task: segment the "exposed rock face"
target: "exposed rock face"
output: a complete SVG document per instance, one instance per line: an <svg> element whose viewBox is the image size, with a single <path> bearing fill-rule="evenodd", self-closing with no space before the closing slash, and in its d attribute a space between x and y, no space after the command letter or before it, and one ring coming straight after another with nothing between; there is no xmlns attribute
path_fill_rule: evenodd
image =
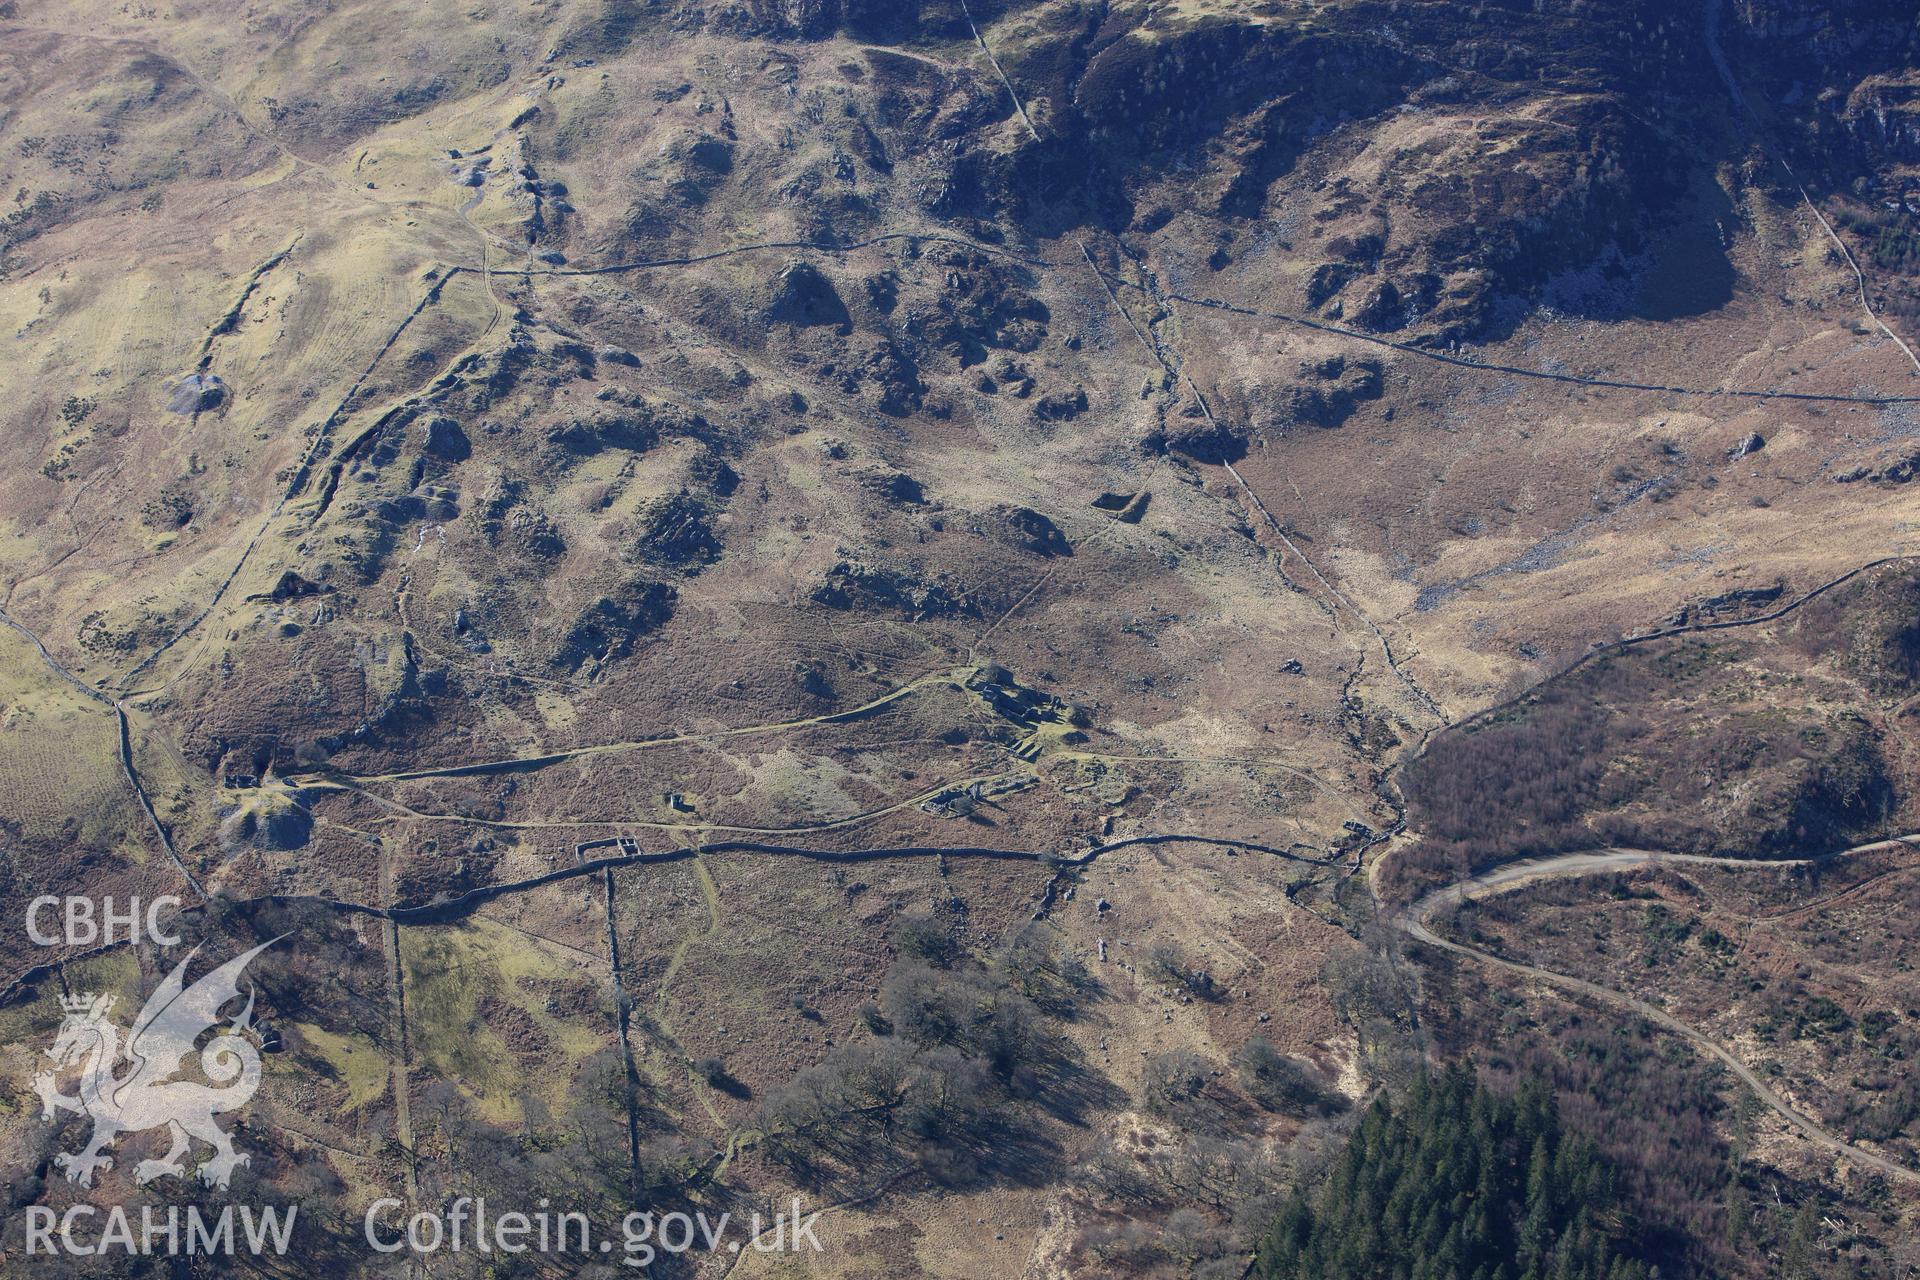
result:
<svg viewBox="0 0 1920 1280"><path fill-rule="evenodd" d="M800 663L795 666L794 674L795 682L803 692L811 697L822 700L832 699L835 692L830 679L821 667L814 663Z"/></svg>
<svg viewBox="0 0 1920 1280"><path fill-rule="evenodd" d="M853 329L850 313L833 285L817 267L808 262L793 262L784 267L774 278L769 288L770 300L765 310L769 321L802 327L831 326L847 334Z"/></svg>
<svg viewBox="0 0 1920 1280"><path fill-rule="evenodd" d="M812 592L812 600L838 610L879 607L896 610L918 618L960 615L979 616L980 609L963 590L940 581L928 582L908 568L888 569L853 561L840 561L829 570L823 583Z"/></svg>
<svg viewBox="0 0 1920 1280"><path fill-rule="evenodd" d="M1216 420L1210 419L1195 409L1190 416L1184 416L1168 421L1163 427L1147 436L1143 442L1149 452L1174 452L1198 461L1215 464L1236 461L1245 456L1248 444L1244 434Z"/></svg>
<svg viewBox="0 0 1920 1280"><path fill-rule="evenodd" d="M1143 518L1151 498L1150 491L1142 491L1135 493L1102 493L1092 501L1091 506L1124 523L1137 523Z"/></svg>
<svg viewBox="0 0 1920 1280"><path fill-rule="evenodd" d="M1002 506L994 509L991 515L1003 535L1021 549L1044 556L1071 556L1073 552L1071 545L1063 533L1045 516L1028 508L1015 506Z"/></svg>
<svg viewBox="0 0 1920 1280"><path fill-rule="evenodd" d="M1304 290L1304 299L1309 308L1317 309L1323 307L1339 293L1348 282L1360 274L1360 269L1352 264L1332 262L1319 264L1309 275Z"/></svg>
<svg viewBox="0 0 1920 1280"><path fill-rule="evenodd" d="M506 542L515 549L531 558L544 561L556 559L565 553L566 545L563 537L546 513L535 508L522 506L511 509L506 520Z"/></svg>
<svg viewBox="0 0 1920 1280"><path fill-rule="evenodd" d="M1631 100L1625 86L1693 85L1714 74L1698 40L1679 41L1674 21L1630 4L1590 22L1550 7L1523 21L1517 11L1488 11L1482 24L1458 24L1440 7L1401 12L1392 44L1368 39L1360 10L1324 11L1313 23L1236 21L1229 13L1113 12L1085 43L1084 61L1063 53L1064 29L1050 49L1028 53L1017 72L1055 104L1073 103L1054 120L1062 134L1047 160L1111 176L1104 186L1089 173L1090 200L1133 201L1146 194L1226 219L1260 217L1277 199L1312 215L1300 238L1319 240L1327 260L1303 282L1307 308L1335 306L1346 319L1380 331L1419 326L1453 334L1485 324L1495 292L1530 292L1557 271L1589 261L1611 245L1632 253L1646 217L1678 198L1677 158L1656 117L1666 103ZM1439 50L1448 66L1472 66L1530 101L1489 123L1472 110L1480 89L1451 78L1415 51ZM1298 180L1294 166L1316 137L1338 129L1365 159L1309 184ZM1205 152L1205 172L1177 190L1150 185L1175 157ZM1523 89L1499 67L1544 61L1553 67ZM1398 108L1407 127L1374 129Z"/></svg>
<svg viewBox="0 0 1920 1280"><path fill-rule="evenodd" d="M521 481L502 472L495 472L470 510L469 516L489 546L499 546L507 515L516 505L525 489Z"/></svg>
<svg viewBox="0 0 1920 1280"><path fill-rule="evenodd" d="M551 660L553 667L575 672L588 663L606 663L628 655L639 639L659 629L672 617L678 598L676 590L668 584L644 578L629 579L616 593L601 596L580 613Z"/></svg>
<svg viewBox="0 0 1920 1280"><path fill-rule="evenodd" d="M595 399L600 403L590 413L546 427L545 440L574 455L589 456L612 448L641 453L654 447L662 439L683 437L712 442L718 435L705 417L676 403L606 386Z"/></svg>
<svg viewBox="0 0 1920 1280"><path fill-rule="evenodd" d="M180 528L191 522L195 514L195 504L191 494L177 484L163 490L142 506L142 523L152 528L164 530Z"/></svg>
<svg viewBox="0 0 1920 1280"><path fill-rule="evenodd" d="M662 565L683 566L716 558L721 550L714 533L712 512L708 500L686 490L653 501L642 514L634 552L640 558Z"/></svg>
<svg viewBox="0 0 1920 1280"><path fill-rule="evenodd" d="M282 602L322 593L330 589L320 584L309 580L293 570L285 570L269 594L269 598L276 602Z"/></svg>
<svg viewBox="0 0 1920 1280"><path fill-rule="evenodd" d="M506 344L497 352L490 355L477 353L455 367L453 375L472 389L474 407L483 410L510 394L523 378L536 370L545 360L531 334L517 325L509 334Z"/></svg>
<svg viewBox="0 0 1920 1280"><path fill-rule="evenodd" d="M630 413L584 418L552 428L547 435L547 440L571 453L589 455L611 448L644 451L652 447L659 437L659 427L653 415L644 411Z"/></svg>
<svg viewBox="0 0 1920 1280"><path fill-rule="evenodd" d="M1879 485L1904 485L1920 474L1920 453L1910 452L1878 465L1861 464L1833 476L1834 482L1844 484L1864 481Z"/></svg>
<svg viewBox="0 0 1920 1280"><path fill-rule="evenodd" d="M703 202L708 189L733 170L735 145L731 139L708 136L699 136L674 141L668 152L667 159L676 176L669 180L669 188L682 203L695 204Z"/></svg>
<svg viewBox="0 0 1920 1280"><path fill-rule="evenodd" d="M881 411L892 416L903 416L920 408L926 389L919 379L917 366L892 341L880 340L871 347L865 359L843 379L843 389L856 393L864 386L872 387L877 396L877 405Z"/></svg>
<svg viewBox="0 0 1920 1280"><path fill-rule="evenodd" d="M1400 291L1391 279L1370 284L1351 314L1353 322L1363 328L1380 331L1403 327L1407 318L1407 310Z"/></svg>
<svg viewBox="0 0 1920 1280"><path fill-rule="evenodd" d="M1738 589L1685 605L1669 618L1667 625L1679 627L1743 616L1762 611L1778 602L1784 594L1785 586L1777 584L1771 587Z"/></svg>
<svg viewBox="0 0 1920 1280"><path fill-rule="evenodd" d="M1851 140L1864 150L1903 164L1920 163L1920 78L1909 73L1872 77L1855 87L1838 121Z"/></svg>
<svg viewBox="0 0 1920 1280"><path fill-rule="evenodd" d="M927 341L969 366L984 361L990 351L1033 352L1048 334L1049 310L1030 290L1034 282L1027 268L1010 265L983 253L954 246L943 246L927 255L930 262L944 268L944 284L936 313L924 322Z"/></svg>
<svg viewBox="0 0 1920 1280"><path fill-rule="evenodd" d="M471 456L471 445L464 431L458 423L449 417L437 416L427 422L424 449L426 453L444 462L457 463Z"/></svg>
<svg viewBox="0 0 1920 1280"><path fill-rule="evenodd" d="M1066 390L1055 390L1044 393L1034 401L1034 411L1037 417L1047 421L1066 421L1077 417L1088 410L1089 401L1084 388L1076 386Z"/></svg>
<svg viewBox="0 0 1920 1280"><path fill-rule="evenodd" d="M925 502L925 496L920 482L907 473L883 468L862 471L857 478L861 486L892 505L918 505Z"/></svg>
<svg viewBox="0 0 1920 1280"><path fill-rule="evenodd" d="M1382 367L1379 361L1335 355L1321 360L1301 362L1299 381L1285 390L1282 397L1284 410L1293 419L1328 428L1340 426L1353 413L1359 402L1380 398L1383 386Z"/></svg>
<svg viewBox="0 0 1920 1280"><path fill-rule="evenodd" d="M1684 17L1641 0L1610 6L1495 6L1467 24L1445 5L1402 6L1388 22L1370 6L1062 5L980 2L972 16L988 27L1017 12L1021 35L996 46L1005 74L1045 119L1039 140L1011 127L1012 107L999 80L886 48L865 47L847 64L844 115L821 154L797 153L771 173L723 99L635 167L623 250L692 250L708 210L762 199L755 185L773 183L799 234L847 241L882 229L873 181L898 175L911 158L915 197L933 217L1048 236L1076 224L1149 237L1183 217L1210 220L1222 231L1221 264L1254 250L1240 233L1288 213L1287 251L1320 258L1296 276L1301 306L1366 328L1429 340L1467 340L1488 329L1499 297L1532 298L1569 270L1636 261L1663 224L1684 213L1702 134L1715 131L1718 76L1691 11ZM941 297L914 315L918 362L933 351L972 366L996 351L1035 352L1054 324L1027 264L967 246L929 243L917 251L947 272ZM634 19L771 40L764 73L801 94L800 55L777 44L871 31L860 40L972 39L963 11L947 1L891 4L873 0L744 0ZM900 281L881 269L845 292L832 286L823 263L791 262L762 291L763 320L838 333L902 313ZM1902 35L1863 0L1844 19L1807 25L1799 0L1756 1L1723 21L1743 67L1753 40L1785 46L1778 32L1815 30L1824 66L1836 67L1849 23ZM1904 138L1896 58L1874 54L1867 70L1888 77L1852 109L1850 128ZM681 105L690 84L655 99Z"/></svg>
<svg viewBox="0 0 1920 1280"><path fill-rule="evenodd" d="M458 490L447 486L425 484L401 496L380 501L373 510L376 518L390 525L403 525L419 521L443 522L458 517Z"/></svg>
<svg viewBox="0 0 1920 1280"><path fill-rule="evenodd" d="M181 379L175 386L166 406L169 412L186 415L212 410L220 405L226 394L225 383L218 375L195 373Z"/></svg>
<svg viewBox="0 0 1920 1280"><path fill-rule="evenodd" d="M733 494L739 484L739 475L721 456L709 449L697 454L689 464L688 472L691 479L707 488L716 496L724 498Z"/></svg>
<svg viewBox="0 0 1920 1280"><path fill-rule="evenodd" d="M1916 80L1912 67L1912 14L1899 8L1866 0L1747 0L1721 6L1719 35L1729 61L1737 67L1749 95L1762 95L1800 125L1807 160L1838 170L1837 161L1858 166L1911 163L1920 155L1920 129L1916 129Z"/></svg>

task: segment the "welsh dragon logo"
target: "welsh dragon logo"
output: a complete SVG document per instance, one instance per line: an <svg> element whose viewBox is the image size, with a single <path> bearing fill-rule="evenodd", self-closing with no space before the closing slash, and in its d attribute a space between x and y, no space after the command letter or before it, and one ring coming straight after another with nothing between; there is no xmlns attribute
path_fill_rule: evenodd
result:
<svg viewBox="0 0 1920 1280"><path fill-rule="evenodd" d="M53 1160L72 1182L91 1187L95 1172L113 1167L107 1150L119 1135L167 1127L172 1145L162 1160L141 1160L134 1171L137 1185L184 1173L183 1161L194 1139L213 1147L213 1155L198 1171L206 1185L227 1188L234 1168L250 1163L250 1157L235 1152L229 1136L213 1117L243 1107L257 1091L262 1070L258 1050L241 1034L250 1028L254 997L249 989L245 1007L198 1052L201 1070L214 1086L176 1078L201 1036L221 1022L220 1010L239 995L238 978L248 964L278 938L243 953L186 987L183 977L197 947L173 969L143 1007L122 1047L120 1029L107 1018L116 998L112 995L63 996L64 1020L48 1053L57 1070L38 1073L33 1080L48 1121L64 1110L93 1117L92 1138L80 1154L60 1153ZM57 1072L79 1066L78 1092L71 1096L60 1093Z"/></svg>

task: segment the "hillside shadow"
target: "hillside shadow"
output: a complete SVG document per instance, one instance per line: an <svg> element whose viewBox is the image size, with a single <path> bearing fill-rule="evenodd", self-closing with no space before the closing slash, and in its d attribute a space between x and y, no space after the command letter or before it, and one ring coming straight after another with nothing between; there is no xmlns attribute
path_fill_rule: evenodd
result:
<svg viewBox="0 0 1920 1280"><path fill-rule="evenodd" d="M1739 278L1722 241L1727 231L1738 223L1738 215L1717 183L1698 182L1692 199L1680 208L1678 219L1652 233L1648 266L1641 274L1631 308L1633 317L1653 321L1672 321L1714 312L1732 301Z"/></svg>

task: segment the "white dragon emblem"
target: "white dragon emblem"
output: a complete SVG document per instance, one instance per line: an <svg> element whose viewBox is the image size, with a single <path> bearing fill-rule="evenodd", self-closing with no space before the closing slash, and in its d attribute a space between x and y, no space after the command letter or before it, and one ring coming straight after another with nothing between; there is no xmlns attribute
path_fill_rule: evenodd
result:
<svg viewBox="0 0 1920 1280"><path fill-rule="evenodd" d="M276 938L238 956L186 987L183 976L198 947L176 966L144 1005L125 1043L126 1073L116 1074L122 1063L120 1029L106 1018L116 998L112 994L61 997L65 1017L48 1055L59 1070L80 1066L77 1095L60 1094L56 1071L40 1072L33 1080L48 1121L63 1110L90 1115L95 1123L90 1142L80 1154L60 1153L53 1160L72 1182L91 1187L95 1171L112 1168L112 1157L105 1152L120 1134L168 1127L172 1144L164 1159L139 1161L134 1181L143 1186L161 1177L182 1175L191 1137L211 1146L215 1153L198 1171L207 1186L227 1187L234 1169L251 1161L238 1152L213 1116L243 1107L258 1089L262 1065L256 1047L240 1034L249 1028L254 999L249 989L245 1008L199 1051L200 1068L216 1088L190 1080L174 1080L202 1034L220 1022L220 1009L239 995L238 976L259 953L281 939Z"/></svg>

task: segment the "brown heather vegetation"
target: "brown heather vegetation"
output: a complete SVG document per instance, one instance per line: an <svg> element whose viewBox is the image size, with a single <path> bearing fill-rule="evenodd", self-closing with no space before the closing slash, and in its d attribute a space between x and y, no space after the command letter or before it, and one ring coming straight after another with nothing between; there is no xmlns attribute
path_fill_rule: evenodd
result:
<svg viewBox="0 0 1920 1280"><path fill-rule="evenodd" d="M1476 1238L1461 1280L1517 1280L1565 1231L1506 1233L1502 1207L1563 1227L1591 1179L1532 1177L1532 1154L1438 1115L1419 1151L1500 1162L1499 1197L1384 1152L1419 1080L1469 1060L1492 1091L1453 1090L1484 1118L1548 1086L1575 1166L1617 1169L1617 1195L1573 1239L1621 1238L1673 1276L1912 1279L1886 1189L1824 1167L1672 1040L1400 946L1358 876L1400 815L1425 843L1380 868L1401 893L1490 860L1612 841L1769 856L1841 844L1907 820L1906 699L1920 679L1920 577L1883 571L1766 626L1639 645L1537 686L1571 657L1668 616L1735 617L1910 544L1920 513L1910 368L1769 158L1775 132L1827 212L1851 189L1866 294L1898 326L1911 216L1876 212L1912 171L1914 24L1879 0L1744 0L1736 5L1226 0L546 0L538 5L0 2L0 304L12 342L0 458L0 891L210 896L200 960L297 928L251 971L278 1048L236 1137L255 1159L233 1196L303 1206L290 1275L388 1274L359 1236L371 1196L624 1212L839 1202L808 1275L1237 1279L1286 1202L1315 1207L1327 1171L1418 1191L1410 1256L1306 1267L1317 1279L1449 1270L1448 1235ZM1827 1125L1895 1152L1914 1148L1912 937L1856 916L1735 967L1742 931L1677 894L1501 923L1565 960L1606 919L1610 978L1724 997L1722 1025ZM70 1187L50 1163L85 1123L42 1124L31 1084L66 984L139 1001L166 969L155 948L52 957L0 928L1 979L46 966L0 1014L0 1137L13 1157L0 1274L28 1203L138 1203L136 1135L104 1184ZM469 1254L430 1262L435 1277L591 1274L594 1262ZM1535 692L1442 736L1405 772L1406 814L1380 788L1402 745L1519 688ZM31 1273L148 1275L171 1264L87 1258ZM723 1258L660 1263L656 1276L720 1275ZM1363 1196L1329 1218L1370 1229Z"/></svg>
<svg viewBox="0 0 1920 1280"><path fill-rule="evenodd" d="M1911 788L1901 766L1904 723L1878 707L1913 690L1920 658L1920 579L1911 569L1894 566L1848 584L1765 629L1714 631L1659 640L1599 655L1507 706L1442 733L1407 768L1400 782L1420 844L1391 861L1384 880L1400 895L1506 860L1609 845L1745 857L1793 857L1835 850L1883 834L1895 825Z"/></svg>

